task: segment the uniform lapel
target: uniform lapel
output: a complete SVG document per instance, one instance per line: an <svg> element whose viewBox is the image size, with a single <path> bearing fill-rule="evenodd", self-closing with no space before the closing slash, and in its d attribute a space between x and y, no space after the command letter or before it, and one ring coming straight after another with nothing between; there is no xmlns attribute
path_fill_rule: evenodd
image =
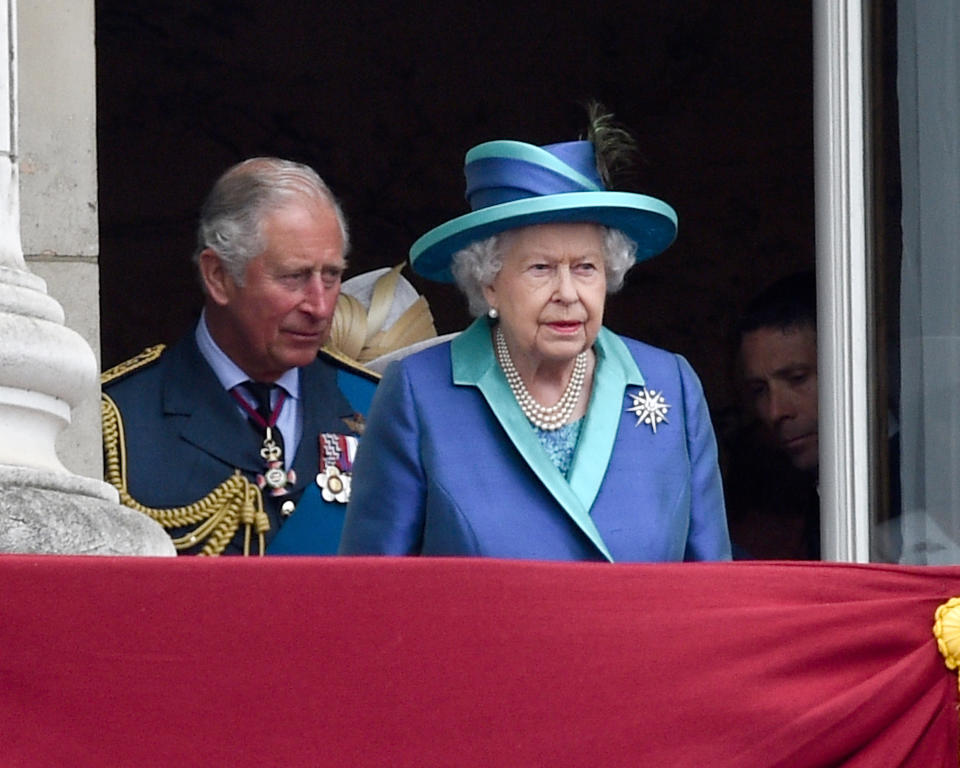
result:
<svg viewBox="0 0 960 768"><path fill-rule="evenodd" d="M618 429L625 412L624 403L624 393L627 385L642 386L646 383L633 358L620 338L605 328L601 328L594 346L597 356L591 399L568 477L568 483L579 500L587 509L591 508L602 484L612 453Z"/></svg>
<svg viewBox="0 0 960 768"><path fill-rule="evenodd" d="M170 362L163 385L163 405L165 418L184 417L180 426L181 438L229 465L253 473L263 470L263 461L259 454L259 444L229 393L223 387L197 347L193 334L191 333L169 353L177 356ZM245 435L249 431L251 440L237 440L236 435Z"/></svg>
<svg viewBox="0 0 960 768"><path fill-rule="evenodd" d="M608 561L613 560L589 513L589 505L585 505L571 486L555 467L543 449L532 427L518 405L500 368L496 363L490 338L489 324L481 317L454 340L451 345L454 385L477 386L513 444L538 478L564 510L604 556Z"/></svg>
<svg viewBox="0 0 960 768"><path fill-rule="evenodd" d="M173 355L164 383L163 402L165 417L182 419L179 431L181 438L231 466L253 474L263 471L263 460L259 453L260 445L232 397L223 387L197 347L193 333L168 353ZM336 387L336 371L320 362L315 362L300 370L302 430L294 461L298 487L313 479L317 470L317 438L322 432L350 433L341 417L352 415L352 408ZM251 440L237 439L237 435L246 436L249 431Z"/></svg>

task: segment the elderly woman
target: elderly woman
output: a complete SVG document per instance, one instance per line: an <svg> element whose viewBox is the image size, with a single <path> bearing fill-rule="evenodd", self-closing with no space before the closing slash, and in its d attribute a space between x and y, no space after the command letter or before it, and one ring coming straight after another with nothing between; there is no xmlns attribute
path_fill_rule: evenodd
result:
<svg viewBox="0 0 960 768"><path fill-rule="evenodd" d="M452 341L391 363L376 393L354 468L353 487L340 548L342 554L451 555L560 560L661 561L730 559L730 549L713 431L699 379L683 357L612 333L602 325L606 295L620 288L629 267L666 249L676 236L676 214L667 204L645 195L608 191L598 169L600 131L591 130L590 139L541 147L513 141L492 141L473 148L466 156L467 195L473 211L426 233L410 250L414 270L431 279L458 282L477 320Z"/></svg>

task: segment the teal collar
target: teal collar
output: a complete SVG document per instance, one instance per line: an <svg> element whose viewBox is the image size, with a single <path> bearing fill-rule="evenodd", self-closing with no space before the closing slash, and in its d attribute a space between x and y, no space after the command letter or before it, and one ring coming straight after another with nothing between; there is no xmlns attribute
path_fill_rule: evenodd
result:
<svg viewBox="0 0 960 768"><path fill-rule="evenodd" d="M491 339L490 324L485 318L479 318L451 342L451 353L454 385L477 386L510 439L540 480L566 512L606 558L612 562L612 558L589 513L602 483L613 448L620 420L624 413L624 389L630 385L642 386L646 382L621 338L602 327L593 346L597 356L591 398L569 474L567 479L557 470L542 447L533 428L518 405L496 360Z"/></svg>

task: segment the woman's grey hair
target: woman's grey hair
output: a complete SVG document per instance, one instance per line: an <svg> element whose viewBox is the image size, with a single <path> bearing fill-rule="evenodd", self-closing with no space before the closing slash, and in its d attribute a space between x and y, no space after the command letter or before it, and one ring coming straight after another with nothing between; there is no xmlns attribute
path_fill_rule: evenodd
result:
<svg viewBox="0 0 960 768"><path fill-rule="evenodd" d="M482 289L492 284L503 265L502 240L505 233L500 234L478 241L453 254L451 269L458 287L467 296L470 314L475 317L485 314L490 309ZM604 256L607 292L611 294L621 290L627 271L635 264L637 244L619 229L604 227Z"/></svg>
<svg viewBox="0 0 960 768"><path fill-rule="evenodd" d="M241 286L247 264L264 250L262 226L267 214L285 206L298 197L326 202L333 208L341 231L344 257L349 249L349 231L342 209L329 188L315 171L307 165L272 157L259 157L246 160L228 169L217 181L202 206L193 261L199 265L200 254L208 248L217 253L232 278Z"/></svg>

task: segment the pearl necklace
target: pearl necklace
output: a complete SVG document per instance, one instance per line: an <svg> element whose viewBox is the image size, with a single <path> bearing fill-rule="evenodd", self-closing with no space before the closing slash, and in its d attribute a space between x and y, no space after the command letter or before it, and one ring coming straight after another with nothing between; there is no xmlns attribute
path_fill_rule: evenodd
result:
<svg viewBox="0 0 960 768"><path fill-rule="evenodd" d="M504 373L511 390L523 413L532 424L542 430L553 431L558 429L568 422L580 399L584 384L587 365L587 352L583 351L577 355L570 379L559 401L552 406L543 406L528 391L511 357L502 332L498 325L495 334L495 351L497 359Z"/></svg>

